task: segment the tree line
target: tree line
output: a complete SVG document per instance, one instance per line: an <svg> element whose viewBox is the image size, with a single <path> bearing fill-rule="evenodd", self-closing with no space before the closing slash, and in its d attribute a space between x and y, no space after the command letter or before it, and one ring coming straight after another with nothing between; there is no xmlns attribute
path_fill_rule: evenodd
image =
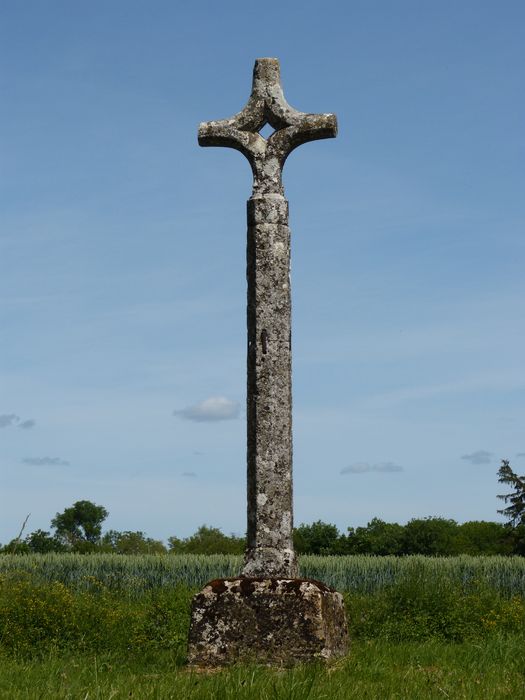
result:
<svg viewBox="0 0 525 700"><path fill-rule="evenodd" d="M498 511L508 519L506 523L486 521L470 521L460 524L453 520L440 517L414 518L405 525L387 522L375 517L364 527L349 527L342 534L335 525L319 520L310 524L302 524L294 529L294 545L298 554L342 555L349 554L396 555L422 554L432 556L446 556L463 554L480 555L525 555L525 477L516 474L504 459L498 472L498 480L510 487L513 491L497 496L505 502L505 507ZM204 554L243 554L246 544L245 537L224 534L220 529L203 525L189 538L168 537L168 547L162 541L149 538L141 531L120 531L112 530L102 533L102 524L109 514L104 507L85 500L78 501L51 520L52 532L39 529L22 538L23 533L0 549L4 553L37 553L60 552L143 554L187 553Z"/></svg>

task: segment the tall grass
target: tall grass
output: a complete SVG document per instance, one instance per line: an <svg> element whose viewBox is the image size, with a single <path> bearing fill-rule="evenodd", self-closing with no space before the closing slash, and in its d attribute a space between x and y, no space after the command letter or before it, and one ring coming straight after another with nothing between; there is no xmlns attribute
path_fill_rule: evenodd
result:
<svg viewBox="0 0 525 700"><path fill-rule="evenodd" d="M139 596L147 591L174 587L181 583L195 589L215 578L238 576L242 563L241 557L234 555L141 555L93 554L89 555L73 554L20 555L1 554L0 559L0 575L18 572L29 572L33 579L43 582L59 581L75 591L89 590L100 582L110 590L119 591L131 598ZM404 580L419 578L428 581L444 580L467 587L474 582L482 582L504 596L525 595L525 558L497 556L487 557L462 556L438 558L419 556L395 557L353 556L324 557L311 555L300 557L300 572L302 577L318 579L341 591L372 593L383 590Z"/></svg>
<svg viewBox="0 0 525 700"><path fill-rule="evenodd" d="M375 556L360 555L332 557L305 556L300 559L301 574L308 578L316 578L339 590L366 593L374 593L404 580L420 578L430 581L446 580L467 587L474 582L482 582L503 595L525 595L525 558L498 556L475 556L463 555L452 557L430 557L419 555L401 557L391 556Z"/></svg>

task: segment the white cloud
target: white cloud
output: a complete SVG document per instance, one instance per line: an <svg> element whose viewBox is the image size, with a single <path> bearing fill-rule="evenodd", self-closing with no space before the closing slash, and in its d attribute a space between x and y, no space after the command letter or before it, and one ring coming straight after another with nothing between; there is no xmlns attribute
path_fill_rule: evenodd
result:
<svg viewBox="0 0 525 700"><path fill-rule="evenodd" d="M357 474L373 472L376 473L395 473L404 471L403 467L392 462L384 462L373 464L365 462L358 462L343 468L340 472L342 474Z"/></svg>
<svg viewBox="0 0 525 700"><path fill-rule="evenodd" d="M487 464L491 462L493 457L493 453L485 450L479 450L469 454L461 455L461 459L468 461L472 464Z"/></svg>
<svg viewBox="0 0 525 700"><path fill-rule="evenodd" d="M173 415L176 415L184 419L199 422L210 422L234 419L239 416L240 408L239 404L224 397L210 397L198 403L173 412Z"/></svg>
<svg viewBox="0 0 525 700"><path fill-rule="evenodd" d="M35 466L68 466L71 464L69 462L60 458L56 457L34 457L32 458L26 458L22 460L23 463L28 465Z"/></svg>
<svg viewBox="0 0 525 700"><path fill-rule="evenodd" d="M182 476L188 478L194 478L198 475L195 472L191 471L186 471L181 473Z"/></svg>

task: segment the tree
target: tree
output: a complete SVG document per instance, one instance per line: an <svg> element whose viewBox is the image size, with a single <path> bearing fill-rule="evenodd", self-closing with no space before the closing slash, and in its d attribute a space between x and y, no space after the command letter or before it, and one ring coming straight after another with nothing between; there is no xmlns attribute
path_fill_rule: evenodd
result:
<svg viewBox="0 0 525 700"><path fill-rule="evenodd" d="M457 533L458 525L454 520L437 517L428 517L426 518L410 520L404 528L404 553L409 554L421 554L429 556L437 556L452 555L456 553L454 546L454 538Z"/></svg>
<svg viewBox="0 0 525 700"><path fill-rule="evenodd" d="M508 525L513 526L525 525L525 476L517 476L511 467L508 460L503 460L498 472L498 481L507 485L513 488L513 493L498 495L497 497L503 500L505 504L509 503L511 504L496 512L504 515L509 521Z"/></svg>
<svg viewBox="0 0 525 700"><path fill-rule="evenodd" d="M494 522L480 521L468 521L458 526L456 534L454 538L454 549L459 554L482 555L494 555L499 554L504 555L512 553L513 545L508 530L503 524Z"/></svg>
<svg viewBox="0 0 525 700"><path fill-rule="evenodd" d="M179 554L184 553L207 554L240 554L244 552L245 546L245 538L237 537L234 535L226 536L219 528L204 526L198 528L197 532L190 537L182 540L174 536L168 538L168 542L171 553Z"/></svg>
<svg viewBox="0 0 525 700"><path fill-rule="evenodd" d="M106 550L113 551L120 554L162 554L166 553L166 549L162 542L148 537L141 531L127 531L121 532L113 530L109 530L102 538L101 543L101 549Z"/></svg>
<svg viewBox="0 0 525 700"><path fill-rule="evenodd" d="M57 513L51 522L51 526L56 529L56 535L62 543L83 551L91 549L91 545L96 545L100 539L102 522L108 517L108 511L103 507L86 500L74 502L71 507L67 508L61 513Z"/></svg>
<svg viewBox="0 0 525 700"><path fill-rule="evenodd" d="M298 527L294 529L294 547L299 554L333 554L337 553L337 546L340 535L336 526L319 520L310 525L302 524Z"/></svg>
<svg viewBox="0 0 525 700"><path fill-rule="evenodd" d="M1 552L7 554L27 554L31 552L26 542L17 538L15 538L1 548Z"/></svg>
<svg viewBox="0 0 525 700"><path fill-rule="evenodd" d="M25 540L30 552L39 553L43 553L63 551L64 550L64 546L56 536L52 536L49 532L38 529L27 536Z"/></svg>
<svg viewBox="0 0 525 700"><path fill-rule="evenodd" d="M392 555L398 555L403 553L404 539L404 527L396 523L388 523L378 518L373 518L366 527L348 528L347 543L348 541L348 551L353 554Z"/></svg>

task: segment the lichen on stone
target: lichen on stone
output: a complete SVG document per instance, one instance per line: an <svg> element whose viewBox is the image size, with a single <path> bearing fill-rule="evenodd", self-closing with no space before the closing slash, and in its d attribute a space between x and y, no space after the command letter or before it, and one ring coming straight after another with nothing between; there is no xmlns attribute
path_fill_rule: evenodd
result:
<svg viewBox="0 0 525 700"><path fill-rule="evenodd" d="M194 665L210 667L249 661L277 665L285 665L314 660L328 660L345 654L348 646L347 625L342 596L322 583L306 579L250 578L239 577L212 581L193 600L188 652L188 661Z"/></svg>

